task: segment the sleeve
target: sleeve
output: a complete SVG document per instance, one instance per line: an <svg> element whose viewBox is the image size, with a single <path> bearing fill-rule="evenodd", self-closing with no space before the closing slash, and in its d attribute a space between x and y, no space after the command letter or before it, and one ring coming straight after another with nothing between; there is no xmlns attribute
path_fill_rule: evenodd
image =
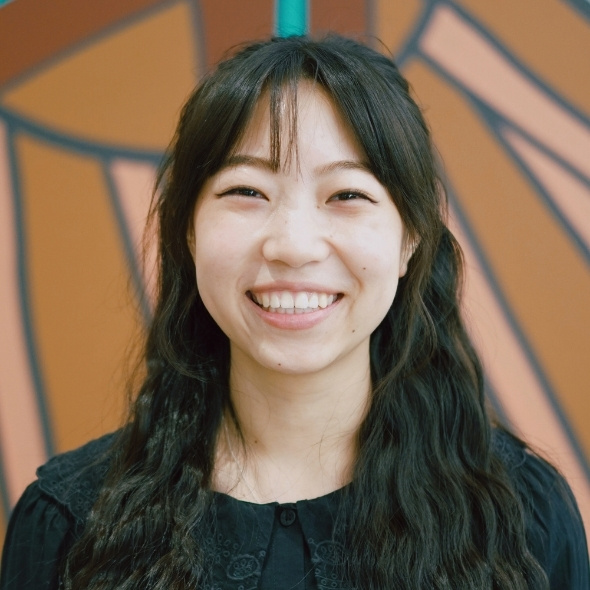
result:
<svg viewBox="0 0 590 590"><path fill-rule="evenodd" d="M0 575L0 590L55 590L59 587L58 576L58 568L60 561L72 540L75 521L64 508L50 497L42 493L37 482L28 487L14 509L9 523L3 551Z"/></svg>
<svg viewBox="0 0 590 590"><path fill-rule="evenodd" d="M590 590L590 575L588 546L581 516L572 492L565 480L549 465L537 456L527 453L526 459L519 469L521 493L528 516L528 539L531 550L544 569L549 579L551 590Z"/></svg>

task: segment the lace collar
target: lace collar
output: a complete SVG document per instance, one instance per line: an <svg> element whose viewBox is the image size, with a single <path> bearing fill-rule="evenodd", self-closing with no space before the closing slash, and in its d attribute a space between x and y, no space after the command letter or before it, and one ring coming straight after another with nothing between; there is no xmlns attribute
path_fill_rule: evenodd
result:
<svg viewBox="0 0 590 590"><path fill-rule="evenodd" d="M57 456L51 459L37 470L37 474L41 490L67 508L78 522L83 522L95 502L109 467L109 459L108 452L112 445L117 433L112 433L92 441L77 449ZM493 450L501 459L509 471L515 470L526 461L526 452L521 443L505 431L496 429L493 434ZM321 506L330 499L331 494L321 499L303 502L304 510L311 510L314 505ZM219 506L222 511L228 501L238 502L219 493ZM245 506L244 514L249 513Z"/></svg>

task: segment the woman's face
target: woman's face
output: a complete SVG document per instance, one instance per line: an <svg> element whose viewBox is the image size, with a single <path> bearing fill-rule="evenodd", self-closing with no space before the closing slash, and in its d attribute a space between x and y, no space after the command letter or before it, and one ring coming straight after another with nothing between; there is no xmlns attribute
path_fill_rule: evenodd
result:
<svg viewBox="0 0 590 590"><path fill-rule="evenodd" d="M368 169L365 154L324 91L301 82L298 94L297 158L288 159L281 153L281 169L273 171L270 164L269 113L267 97L260 100L243 138L227 164L206 182L198 198L190 242L195 262L198 290L206 307L230 341L232 359L290 374L313 373L344 363L349 371L352 367L366 371L369 365L369 338L391 306L400 276L405 273L407 261L402 220L389 194Z"/></svg>

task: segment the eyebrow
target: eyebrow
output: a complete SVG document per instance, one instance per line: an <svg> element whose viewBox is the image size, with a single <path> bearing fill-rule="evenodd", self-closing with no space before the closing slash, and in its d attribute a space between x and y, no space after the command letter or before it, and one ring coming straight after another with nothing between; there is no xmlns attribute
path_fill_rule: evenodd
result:
<svg viewBox="0 0 590 590"><path fill-rule="evenodd" d="M234 154L225 161L221 169L235 167L244 165L267 169L274 172L276 171L276 167L270 159L240 154Z"/></svg>
<svg viewBox="0 0 590 590"><path fill-rule="evenodd" d="M277 172L276 167L270 159L241 154L234 154L227 159L221 169L224 169L243 165L256 167L268 170L272 172ZM340 170L358 170L373 174L368 162L364 161L348 160L338 160L316 168L314 171L317 176L325 175Z"/></svg>
<svg viewBox="0 0 590 590"><path fill-rule="evenodd" d="M368 162L352 160L342 160L340 161L335 161L315 169L316 175L323 175L342 170L358 170L373 174Z"/></svg>

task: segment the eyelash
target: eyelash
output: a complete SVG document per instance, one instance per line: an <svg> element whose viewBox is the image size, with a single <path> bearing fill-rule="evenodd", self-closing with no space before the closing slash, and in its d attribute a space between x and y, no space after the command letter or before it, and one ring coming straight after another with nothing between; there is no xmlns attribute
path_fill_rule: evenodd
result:
<svg viewBox="0 0 590 590"><path fill-rule="evenodd" d="M253 188L245 186L236 186L238 187L233 187L219 194L218 196L238 195L248 197L262 197L262 194L257 190Z"/></svg>
<svg viewBox="0 0 590 590"><path fill-rule="evenodd" d="M374 202L368 195L360 191L356 190L346 190L335 194L329 200L345 201L356 200L358 198L366 200L370 202ZM348 198L338 198L343 196Z"/></svg>
<svg viewBox="0 0 590 590"><path fill-rule="evenodd" d="M331 196L327 201L351 201L361 199L374 203L374 201L366 194L357 190L343 190ZM236 195L253 198L264 196L256 189L245 186L236 186L238 187L233 187L217 195L221 197L223 196Z"/></svg>

